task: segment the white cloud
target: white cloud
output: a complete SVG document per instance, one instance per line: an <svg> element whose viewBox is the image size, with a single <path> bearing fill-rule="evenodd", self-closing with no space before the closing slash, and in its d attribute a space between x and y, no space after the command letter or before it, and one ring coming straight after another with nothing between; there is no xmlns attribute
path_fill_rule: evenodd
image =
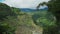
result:
<svg viewBox="0 0 60 34"><path fill-rule="evenodd" d="M2 3L5 3L10 6L12 7L23 8L34 8L40 3L45 1L46 2L49 0L6 0Z"/></svg>

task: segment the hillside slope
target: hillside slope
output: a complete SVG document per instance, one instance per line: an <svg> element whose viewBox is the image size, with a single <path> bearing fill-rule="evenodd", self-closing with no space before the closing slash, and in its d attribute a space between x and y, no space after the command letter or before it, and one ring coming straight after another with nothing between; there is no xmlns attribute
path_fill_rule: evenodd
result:
<svg viewBox="0 0 60 34"><path fill-rule="evenodd" d="M18 17L20 22L17 28L16 33L17 34L42 34L43 29L41 28L43 27L38 27L40 26L35 25L32 19L32 15L27 14L23 13L19 16Z"/></svg>

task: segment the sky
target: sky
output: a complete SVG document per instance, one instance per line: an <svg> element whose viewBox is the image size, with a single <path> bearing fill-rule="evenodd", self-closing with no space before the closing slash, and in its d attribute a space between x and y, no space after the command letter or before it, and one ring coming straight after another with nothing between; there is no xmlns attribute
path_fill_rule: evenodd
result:
<svg viewBox="0 0 60 34"><path fill-rule="evenodd" d="M36 6L40 3L44 2L48 2L50 0L0 0L0 2L4 3L10 6L11 7L22 8L36 8ZM41 8L47 7L45 6L41 6Z"/></svg>
<svg viewBox="0 0 60 34"><path fill-rule="evenodd" d="M5 0L0 0L0 2L4 1Z"/></svg>

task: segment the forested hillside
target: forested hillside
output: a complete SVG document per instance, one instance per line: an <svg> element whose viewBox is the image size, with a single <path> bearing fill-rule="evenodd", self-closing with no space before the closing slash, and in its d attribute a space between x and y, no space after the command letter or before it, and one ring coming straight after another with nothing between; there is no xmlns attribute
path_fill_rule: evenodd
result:
<svg viewBox="0 0 60 34"><path fill-rule="evenodd" d="M56 23L55 25L56 20L54 15L46 10L42 10L44 11L40 10L42 11L38 10L34 12L35 11L31 12L24 12L20 10L22 9L19 8L11 7L3 3L0 3L0 33L3 34L43 34L44 29L43 31L44 28L46 32L47 30L48 32L47 28L50 27L55 27Z"/></svg>
<svg viewBox="0 0 60 34"><path fill-rule="evenodd" d="M42 27L40 27L34 24L32 17L32 16L33 15L22 12L21 11L19 8L10 7L7 5L3 3L0 3L0 10L1 8L0 13L0 34L28 34L28 32L31 34L32 32L32 34L36 31L39 32L41 31L42 34ZM38 31L38 30L39 30L40 31ZM21 33L21 31L22 31L22 32ZM34 32L33 33L33 31L34 31Z"/></svg>
<svg viewBox="0 0 60 34"><path fill-rule="evenodd" d="M60 1L59 3L60 0L50 0L47 2L39 3L37 7L38 10L41 5L43 6L44 5L48 6L48 12L50 12L54 15L56 20L55 25L54 27L48 27L46 32L46 30L45 28L43 34L60 34L60 7L59 9L60 5Z"/></svg>

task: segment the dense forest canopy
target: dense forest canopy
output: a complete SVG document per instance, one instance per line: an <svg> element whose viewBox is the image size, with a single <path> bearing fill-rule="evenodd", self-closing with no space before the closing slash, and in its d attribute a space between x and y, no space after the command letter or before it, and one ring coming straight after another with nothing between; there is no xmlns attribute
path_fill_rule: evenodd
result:
<svg viewBox="0 0 60 34"><path fill-rule="evenodd" d="M3 3L0 3L0 34L13 34L17 25L17 19L18 21L17 14L19 10L20 9L17 10L17 8L14 8L14 9L11 7L10 7L7 5ZM12 25L12 23L13 23L13 24ZM16 9L16 10L15 10L15 9Z"/></svg>
<svg viewBox="0 0 60 34"><path fill-rule="evenodd" d="M60 0L51 0L48 2L44 2L39 4L37 7L38 9L40 6L41 5L47 5L48 7L48 12L51 12L56 18L56 25L58 25L54 27L54 28L51 29L51 28L50 26L50 28L51 30L49 30L48 29L48 33L45 32L45 30L43 34L56 34L60 34L59 30L60 32L60 7L59 9L60 5L60 1L59 3ZM52 29L55 29L53 30L52 30Z"/></svg>

